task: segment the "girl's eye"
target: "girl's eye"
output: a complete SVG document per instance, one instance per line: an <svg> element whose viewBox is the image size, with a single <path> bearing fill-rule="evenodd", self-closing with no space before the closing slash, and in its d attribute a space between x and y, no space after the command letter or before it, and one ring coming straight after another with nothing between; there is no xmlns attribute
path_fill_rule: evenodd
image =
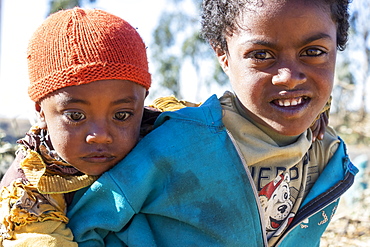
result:
<svg viewBox="0 0 370 247"><path fill-rule="evenodd" d="M325 53L325 52L320 49L315 48L311 48L306 50L305 50L302 55L305 56L319 56Z"/></svg>
<svg viewBox="0 0 370 247"><path fill-rule="evenodd" d="M80 112L65 112L64 114L66 115L68 119L73 121L75 122L80 121L86 118L84 114Z"/></svg>
<svg viewBox="0 0 370 247"><path fill-rule="evenodd" d="M132 113L128 112L121 111L123 112L119 112L115 113L114 117L115 119L120 121L124 121L132 115Z"/></svg>
<svg viewBox="0 0 370 247"><path fill-rule="evenodd" d="M247 57L248 58L254 59L257 60L265 60L273 58L272 54L270 52L263 50L257 50L259 51L254 51L248 54Z"/></svg>

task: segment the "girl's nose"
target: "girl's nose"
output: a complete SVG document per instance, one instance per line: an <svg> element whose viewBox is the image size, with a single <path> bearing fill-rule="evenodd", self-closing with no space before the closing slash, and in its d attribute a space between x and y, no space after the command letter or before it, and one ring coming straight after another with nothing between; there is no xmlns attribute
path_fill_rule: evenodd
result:
<svg viewBox="0 0 370 247"><path fill-rule="evenodd" d="M298 70L290 68L279 68L277 74L272 77L272 84L286 87L288 89L294 89L296 86L301 84L307 81L307 78L304 73L300 72Z"/></svg>
<svg viewBox="0 0 370 247"><path fill-rule="evenodd" d="M113 140L112 136L109 131L109 130L105 125L101 126L99 126L95 125L91 130L86 137L86 142L89 144L94 144L92 143L99 144L109 144L113 142Z"/></svg>

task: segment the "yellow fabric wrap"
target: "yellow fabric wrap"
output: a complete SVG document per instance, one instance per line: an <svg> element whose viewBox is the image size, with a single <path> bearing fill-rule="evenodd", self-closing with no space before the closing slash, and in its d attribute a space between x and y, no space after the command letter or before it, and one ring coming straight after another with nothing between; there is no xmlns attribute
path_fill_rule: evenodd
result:
<svg viewBox="0 0 370 247"><path fill-rule="evenodd" d="M21 163L20 166L23 170L27 178L31 182L29 183L37 186L38 191L45 194L60 193L66 193L78 190L87 186L91 185L99 176L91 176L84 174L79 176L71 175L65 175L61 176L53 173L47 170L46 165L43 160L41 156L36 152L32 150L26 150L27 154L25 158ZM65 166L69 166L68 164L60 161L53 161L53 163L58 165ZM41 152L44 152L43 148L46 148L40 145Z"/></svg>
<svg viewBox="0 0 370 247"><path fill-rule="evenodd" d="M21 178L17 180L13 181L11 185L2 189L0 202L1 208L0 212L2 228L0 230L4 238L12 239L14 235L14 231L18 230L33 222L42 222L52 220L67 223L69 219L65 216L66 206L63 194L57 194L43 195L38 192L35 186L33 186L29 183L24 183Z"/></svg>
<svg viewBox="0 0 370 247"><path fill-rule="evenodd" d="M154 100L152 105L149 106L157 109L163 112L168 111L174 111L187 107L197 107L201 105L201 103L192 103L187 101L179 100L174 96L169 96L165 97L161 97Z"/></svg>
<svg viewBox="0 0 370 247"><path fill-rule="evenodd" d="M29 224L16 231L14 239L10 240L5 239L0 246L7 247L24 247L37 246L42 247L47 246L51 246L60 247L58 246L67 247L76 247L79 245L75 242L73 242L73 235L70 229L66 227L66 223L55 221L47 221L43 222L37 222Z"/></svg>
<svg viewBox="0 0 370 247"><path fill-rule="evenodd" d="M56 165L63 166L71 166L64 162L50 159L44 146L40 146L40 154L30 149L22 148L18 152L24 152L25 156L19 164L25 175L27 180L20 178L16 179L7 187L2 187L0 193L0 246L25 246L30 240L24 241L22 240L35 238L33 240L44 244L49 241L59 241L64 244L53 246L78 246L68 240L70 234L72 242L73 237L66 225L68 222L66 215L66 204L64 196L65 193L75 191L90 185L98 178L98 176L80 175L61 175L48 169L44 159ZM49 229L50 225L54 225L55 231L59 231L53 236L48 236ZM71 245L65 244L70 243Z"/></svg>

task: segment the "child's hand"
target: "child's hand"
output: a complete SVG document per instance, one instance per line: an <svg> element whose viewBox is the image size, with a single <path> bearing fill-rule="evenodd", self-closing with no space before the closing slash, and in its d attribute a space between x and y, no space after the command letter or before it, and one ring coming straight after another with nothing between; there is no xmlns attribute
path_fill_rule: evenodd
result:
<svg viewBox="0 0 370 247"><path fill-rule="evenodd" d="M332 96L331 95L328 101L322 110L320 114L321 115L318 115L315 121L310 127L310 128L312 132L312 142L316 141L316 139L321 140L324 138L324 135L329 122L329 116L332 98Z"/></svg>
<svg viewBox="0 0 370 247"><path fill-rule="evenodd" d="M322 140L323 139L326 128L327 125L328 127L328 116L326 112L322 112L324 113L321 113L319 118L313 123L310 128L312 132L313 136L312 139L313 143L316 139Z"/></svg>

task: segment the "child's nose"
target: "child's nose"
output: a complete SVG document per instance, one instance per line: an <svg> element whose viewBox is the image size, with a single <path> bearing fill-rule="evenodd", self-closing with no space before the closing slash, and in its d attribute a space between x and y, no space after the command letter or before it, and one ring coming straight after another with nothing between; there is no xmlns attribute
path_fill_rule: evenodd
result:
<svg viewBox="0 0 370 247"><path fill-rule="evenodd" d="M105 126L104 125L102 126L95 125L90 131L86 137L86 142L89 144L97 143L102 144L108 144L113 142L113 140L112 136L109 131L109 129Z"/></svg>
<svg viewBox="0 0 370 247"><path fill-rule="evenodd" d="M272 82L274 85L278 85L286 87L288 89L294 89L296 86L306 82L307 78L305 74L301 72L296 68L290 67L279 68L277 74L272 77Z"/></svg>

